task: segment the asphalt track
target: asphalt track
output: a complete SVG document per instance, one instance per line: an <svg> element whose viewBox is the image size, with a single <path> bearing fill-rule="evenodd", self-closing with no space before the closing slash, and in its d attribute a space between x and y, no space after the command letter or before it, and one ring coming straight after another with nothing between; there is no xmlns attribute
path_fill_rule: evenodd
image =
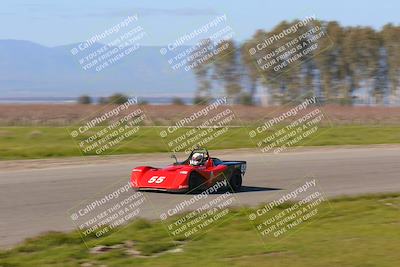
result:
<svg viewBox="0 0 400 267"><path fill-rule="evenodd" d="M61 231L72 230L74 226L67 212L79 203L101 192L107 192L107 188L117 181L128 181L132 166L143 165L164 166L172 161L167 154L154 154L143 156L126 156L96 159L72 159L0 162L0 247L10 247L26 238L51 230ZM400 146L351 147L302 149L277 155L263 154L255 150L248 150L217 151L212 154L223 159L244 160L248 161L248 170L244 178L244 191L236 194L234 205L255 205L269 201L309 179L315 179L321 191L328 197L343 195L355 195L369 193L392 192L400 192ZM151 199L151 205L140 215L152 219L159 217L160 213L171 207L171 203L178 203L192 196L161 193L145 193L146 198ZM221 194L217 193L210 196L214 198Z"/></svg>

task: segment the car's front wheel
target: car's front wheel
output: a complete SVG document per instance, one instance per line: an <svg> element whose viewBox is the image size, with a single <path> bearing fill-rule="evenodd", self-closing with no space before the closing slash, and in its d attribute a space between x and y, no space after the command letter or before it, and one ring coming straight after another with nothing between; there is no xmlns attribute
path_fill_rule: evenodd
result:
<svg viewBox="0 0 400 267"><path fill-rule="evenodd" d="M193 193L201 191L202 189L203 180L201 176L196 172L192 172L189 178L189 192L191 192Z"/></svg>

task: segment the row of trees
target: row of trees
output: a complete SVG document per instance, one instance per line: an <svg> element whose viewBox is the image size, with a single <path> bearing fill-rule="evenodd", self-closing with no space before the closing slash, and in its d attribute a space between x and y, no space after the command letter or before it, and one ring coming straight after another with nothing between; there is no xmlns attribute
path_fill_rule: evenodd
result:
<svg viewBox="0 0 400 267"><path fill-rule="evenodd" d="M241 44L237 44L231 40L226 40L218 44L218 47L227 47L223 52L203 61L193 69L198 81L197 98L204 98L211 97L218 88L223 88L225 93L232 101L247 104L253 103L257 92L263 96L262 102L269 105L286 103L305 96L313 95L318 97L321 102L349 104L359 103L368 104L400 104L400 90L399 86L400 70L400 27L389 24L377 31L369 27L342 27L336 22L315 21L282 39L277 41L262 51L264 55L273 51L294 38L293 36L299 36L310 29L314 25L318 25L322 28L325 35L316 41L319 48L300 58L296 64L280 71L274 71L272 67L266 71L261 69L257 62L257 56L249 54L249 50L269 37L278 34L299 22L282 22L270 31L258 30L252 38ZM208 45L205 41L203 46L194 52L198 52Z"/></svg>
<svg viewBox="0 0 400 267"><path fill-rule="evenodd" d="M128 101L129 97L126 95L120 93L116 93L108 97L100 97L97 99L97 103L100 104L122 104ZM91 97L88 95L80 95L82 96L78 97L77 102L80 104L92 104L95 102L92 97Z"/></svg>
<svg viewBox="0 0 400 267"><path fill-rule="evenodd" d="M94 104L96 103L101 105L106 104L123 104L127 102L129 98L129 96L121 93L116 93L108 97L99 97L96 102L91 96L87 95L82 95L78 97L77 102L79 104ZM178 97L173 97L171 101L171 104L176 105L185 105L185 104L184 100ZM147 100L142 99L138 101L139 104L144 105L148 104ZM193 103L194 104L199 104L195 99Z"/></svg>

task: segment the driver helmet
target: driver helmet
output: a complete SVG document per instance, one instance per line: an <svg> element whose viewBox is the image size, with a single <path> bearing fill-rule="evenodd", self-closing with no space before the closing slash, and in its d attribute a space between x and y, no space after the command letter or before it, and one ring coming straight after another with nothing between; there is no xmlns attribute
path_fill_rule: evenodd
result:
<svg viewBox="0 0 400 267"><path fill-rule="evenodd" d="M197 152L193 154L190 160L190 165L197 166L199 166L202 162L204 157L202 153L197 153Z"/></svg>

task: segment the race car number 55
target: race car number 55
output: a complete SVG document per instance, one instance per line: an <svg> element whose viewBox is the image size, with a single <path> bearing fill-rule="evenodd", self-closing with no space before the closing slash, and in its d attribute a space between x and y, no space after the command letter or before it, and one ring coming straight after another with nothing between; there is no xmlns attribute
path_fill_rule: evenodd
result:
<svg viewBox="0 0 400 267"><path fill-rule="evenodd" d="M166 177L164 176L155 176L151 177L148 181L149 185L151 183L156 183L158 184L163 182Z"/></svg>

